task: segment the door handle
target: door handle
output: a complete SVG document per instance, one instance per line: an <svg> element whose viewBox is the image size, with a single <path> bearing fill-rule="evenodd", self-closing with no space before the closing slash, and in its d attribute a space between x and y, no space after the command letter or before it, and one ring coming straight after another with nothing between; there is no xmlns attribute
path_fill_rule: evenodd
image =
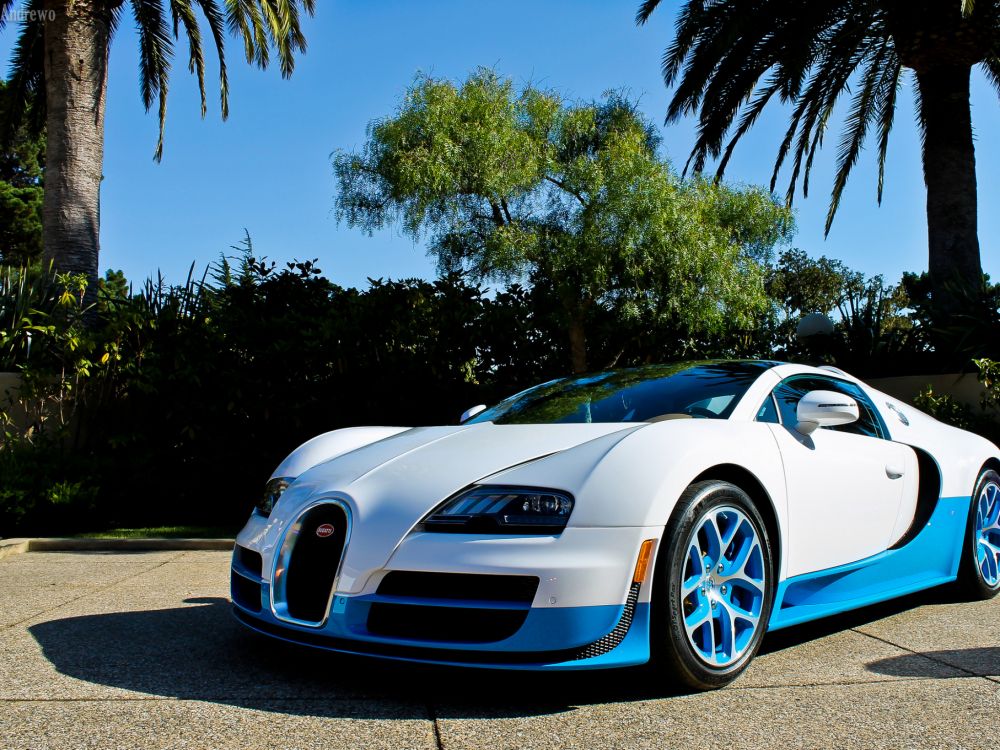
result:
<svg viewBox="0 0 1000 750"><path fill-rule="evenodd" d="M905 470L903 467L895 464L887 464L885 467L887 477L891 479L898 479L904 476Z"/></svg>

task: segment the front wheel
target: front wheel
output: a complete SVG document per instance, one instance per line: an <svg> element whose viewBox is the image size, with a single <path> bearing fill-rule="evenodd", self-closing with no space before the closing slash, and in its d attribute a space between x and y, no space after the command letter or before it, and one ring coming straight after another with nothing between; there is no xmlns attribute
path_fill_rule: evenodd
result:
<svg viewBox="0 0 1000 750"><path fill-rule="evenodd" d="M958 584L965 597L974 600L984 600L994 597L1000 590L1000 474L992 470L986 470L979 477L972 499L966 534L963 545Z"/></svg>
<svg viewBox="0 0 1000 750"><path fill-rule="evenodd" d="M722 480L693 483L682 495L666 529L654 580L654 615L651 642L655 664L692 689L705 690L721 687L738 678L758 651L767 626L773 599L774 578L771 545L763 519L748 495L738 487Z"/></svg>

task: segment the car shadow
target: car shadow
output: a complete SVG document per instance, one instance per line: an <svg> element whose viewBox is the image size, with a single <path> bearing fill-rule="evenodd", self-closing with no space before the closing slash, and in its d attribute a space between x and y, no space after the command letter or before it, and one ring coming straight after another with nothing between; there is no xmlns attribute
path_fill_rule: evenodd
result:
<svg viewBox="0 0 1000 750"><path fill-rule="evenodd" d="M923 677L927 675L927 664L928 660L954 668L956 677L983 676L993 676L1000 675L1000 647L981 647L974 648L943 650L906 654L878 660L867 665L868 670L875 673L899 677Z"/></svg>
<svg viewBox="0 0 1000 750"><path fill-rule="evenodd" d="M232 616L230 603L224 598L192 598L179 608L86 615L37 623L28 629L58 673L93 684L162 697L212 702L246 708L325 717L383 718L512 718L564 712L576 706L682 696L688 693L644 668L571 672L531 672L431 666L351 656L300 647L254 633L239 625ZM762 653L774 652L882 618L922 604L942 602L942 593L932 591L767 635ZM906 669L905 664L870 668Z"/></svg>
<svg viewBox="0 0 1000 750"><path fill-rule="evenodd" d="M941 586L891 600L769 633L762 644L761 654L771 653L793 647L847 630L858 628L921 606L955 603L959 601L949 587Z"/></svg>
<svg viewBox="0 0 1000 750"><path fill-rule="evenodd" d="M428 666L350 656L300 647L254 633L239 625L232 616L230 603L224 598L193 598L179 608L86 615L42 622L28 628L46 657L60 674L98 685L164 697L213 702L247 708L325 716L427 718L431 706L447 705L447 716L470 718L540 715L565 711L575 705L624 701L681 694L671 686L658 685L642 670L543 673Z"/></svg>

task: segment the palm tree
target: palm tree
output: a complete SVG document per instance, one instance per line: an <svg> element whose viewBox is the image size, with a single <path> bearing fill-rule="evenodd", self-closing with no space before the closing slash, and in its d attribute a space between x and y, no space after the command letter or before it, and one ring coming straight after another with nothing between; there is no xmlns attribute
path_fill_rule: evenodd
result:
<svg viewBox="0 0 1000 750"><path fill-rule="evenodd" d="M668 123L697 112L698 135L687 165L701 171L709 158L718 159L717 174L722 175L738 140L750 129L773 97L791 106L789 124L778 150L770 187L773 191L782 165L791 157L791 174L785 198L790 204L801 176L803 195L808 195L809 173L835 105L844 93L852 96L839 146L837 168L826 223L828 233L849 176L872 129L876 140L878 165L878 200L881 204L886 151L904 70L912 71L916 79L915 91L926 187L931 295L947 310L953 310L980 291L983 283L977 227L977 190L970 99L970 70L980 64L1000 92L1000 1L996 0L685 0L676 21L676 37L664 53L662 71L668 87L677 84L668 107ZM637 13L637 24L645 23L661 0L644 0Z"/></svg>
<svg viewBox="0 0 1000 750"><path fill-rule="evenodd" d="M227 119L229 94L225 50L227 32L240 40L247 62L265 69L275 51L283 78L292 75L295 53L307 49L300 27L300 10L313 15L315 0L185 0L25 0L18 10L16 0L0 0L0 29L10 15L21 18L20 33L12 56L10 85L13 104L7 132L25 120L46 128L47 143L43 219L44 254L61 270L85 274L92 282L97 278L99 246L99 189L102 178L105 103L110 43L125 13L130 13L138 33L140 52L140 85L142 101L147 110L157 104L159 116L159 137L153 158L161 160L168 87L175 40L187 39L189 70L196 75L201 95L201 115L207 112L203 31L207 31L218 55L221 115ZM89 284L89 294L94 295L95 283Z"/></svg>

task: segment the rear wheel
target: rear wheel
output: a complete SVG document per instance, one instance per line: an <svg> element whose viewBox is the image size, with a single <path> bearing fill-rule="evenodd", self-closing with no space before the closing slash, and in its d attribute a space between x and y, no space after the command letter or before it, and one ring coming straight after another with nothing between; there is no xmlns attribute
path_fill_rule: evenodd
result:
<svg viewBox="0 0 1000 750"><path fill-rule="evenodd" d="M963 548L958 583L966 598L983 600L991 598L1000 591L1000 474L992 470L986 470L980 476L973 495Z"/></svg>
<svg viewBox="0 0 1000 750"><path fill-rule="evenodd" d="M682 495L666 529L654 581L654 616L651 643L656 666L691 688L702 690L723 687L740 675L758 651L770 616L774 582L771 545L762 517L747 494L737 486L720 480L694 483Z"/></svg>

